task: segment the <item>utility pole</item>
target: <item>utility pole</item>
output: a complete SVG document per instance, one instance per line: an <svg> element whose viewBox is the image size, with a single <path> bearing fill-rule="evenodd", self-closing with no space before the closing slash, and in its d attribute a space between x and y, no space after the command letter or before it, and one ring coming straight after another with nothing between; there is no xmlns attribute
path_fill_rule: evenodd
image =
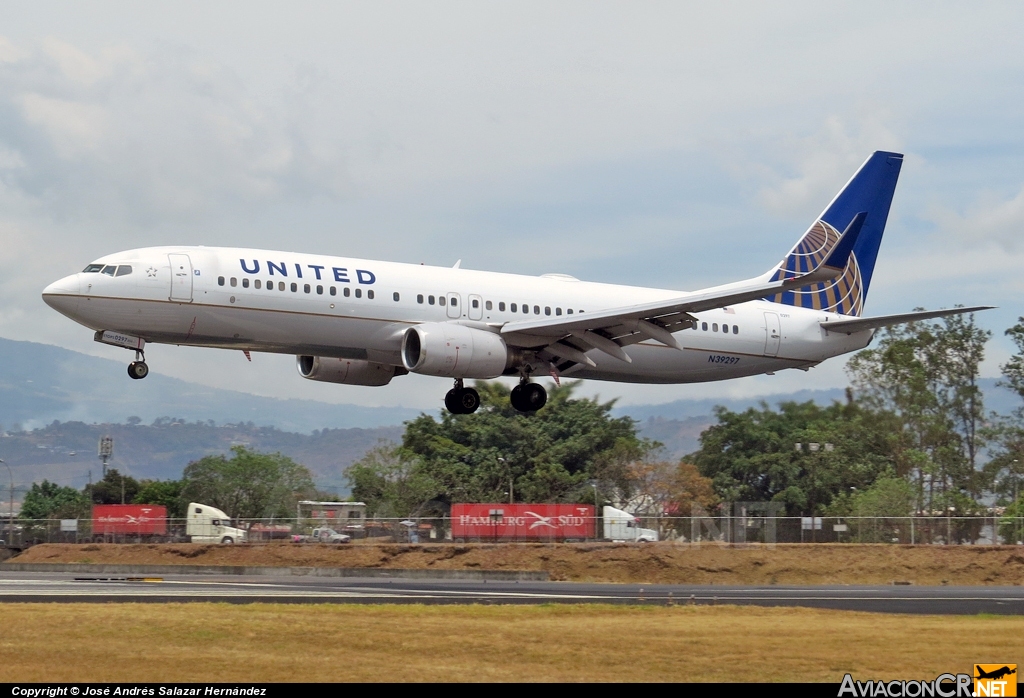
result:
<svg viewBox="0 0 1024 698"><path fill-rule="evenodd" d="M7 468L9 472L10 482L9 525L6 541L8 546L12 544L11 538L13 537L14 527L13 505L14 501L14 491L13 474L9 465L0 458L0 463L3 463Z"/></svg>
<svg viewBox="0 0 1024 698"><path fill-rule="evenodd" d="M511 466L508 465L503 457L499 457L497 460L501 463L506 466L509 479L509 503L512 504L514 503L514 479L511 470Z"/></svg>
<svg viewBox="0 0 1024 698"><path fill-rule="evenodd" d="M107 464L112 455L113 447L113 439L109 436L104 436L99 440L98 456L102 462L102 474L104 478L106 474Z"/></svg>

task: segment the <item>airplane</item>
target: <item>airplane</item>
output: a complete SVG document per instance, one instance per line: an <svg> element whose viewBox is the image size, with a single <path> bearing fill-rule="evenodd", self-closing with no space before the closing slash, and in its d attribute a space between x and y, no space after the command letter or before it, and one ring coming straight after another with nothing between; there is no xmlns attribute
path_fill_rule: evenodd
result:
<svg viewBox="0 0 1024 698"><path fill-rule="evenodd" d="M808 369L829 358L865 348L878 328L991 308L985 305L863 318L863 310L903 158L899 153L877 151L868 158L784 258L759 277L689 292L588 282L561 273L532 276L461 269L459 261L453 268L255 249L178 246L133 249L105 256L46 287L41 296L50 307L94 331L94 340L136 352L127 372L132 379L146 378L145 344L154 343L238 350L295 354L299 374L306 379L349 385L382 386L399 376L414 373L454 379L444 404L452 414L470 414L480 406L479 394L464 380L519 376L509 401L516 410L530 414L545 405L547 392L533 377L539 375L624 382L674 384L722 380L789 369Z"/></svg>

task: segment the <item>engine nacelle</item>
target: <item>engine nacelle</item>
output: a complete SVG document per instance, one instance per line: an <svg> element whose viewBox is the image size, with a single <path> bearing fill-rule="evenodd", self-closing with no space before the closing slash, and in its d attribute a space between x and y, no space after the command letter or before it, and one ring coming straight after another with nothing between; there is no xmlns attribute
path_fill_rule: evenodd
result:
<svg viewBox="0 0 1024 698"><path fill-rule="evenodd" d="M395 375L405 374L404 370L394 366L361 360L331 358L298 355L297 360L297 369L302 377L317 381L366 386L383 386L388 384Z"/></svg>
<svg viewBox="0 0 1024 698"><path fill-rule="evenodd" d="M451 323L426 323L411 327L404 333L401 352L403 364L407 370L417 373L443 377L489 379L502 375L510 362L510 353L503 339L495 333Z"/></svg>

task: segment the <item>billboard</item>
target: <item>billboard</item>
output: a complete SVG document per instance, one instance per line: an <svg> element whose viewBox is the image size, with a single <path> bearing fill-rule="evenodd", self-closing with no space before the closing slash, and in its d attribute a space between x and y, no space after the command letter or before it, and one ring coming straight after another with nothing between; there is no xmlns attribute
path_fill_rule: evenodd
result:
<svg viewBox="0 0 1024 698"><path fill-rule="evenodd" d="M595 511L593 505L579 504L540 504L456 503L451 506L451 526L453 538L508 541L522 541L584 539L595 537Z"/></svg>

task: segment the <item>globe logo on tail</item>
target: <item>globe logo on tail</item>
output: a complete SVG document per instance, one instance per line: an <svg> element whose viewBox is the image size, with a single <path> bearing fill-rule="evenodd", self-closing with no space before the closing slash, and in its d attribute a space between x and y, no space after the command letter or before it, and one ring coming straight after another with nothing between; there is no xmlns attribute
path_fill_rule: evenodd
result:
<svg viewBox="0 0 1024 698"><path fill-rule="evenodd" d="M777 303L853 316L860 316L863 308L863 283L856 255L852 252L843 273L838 277L829 281L813 284L803 288L770 296L766 300ZM833 226L819 219L804 235L783 261L772 277L772 281L808 273L816 268L823 262L839 240L841 233Z"/></svg>

